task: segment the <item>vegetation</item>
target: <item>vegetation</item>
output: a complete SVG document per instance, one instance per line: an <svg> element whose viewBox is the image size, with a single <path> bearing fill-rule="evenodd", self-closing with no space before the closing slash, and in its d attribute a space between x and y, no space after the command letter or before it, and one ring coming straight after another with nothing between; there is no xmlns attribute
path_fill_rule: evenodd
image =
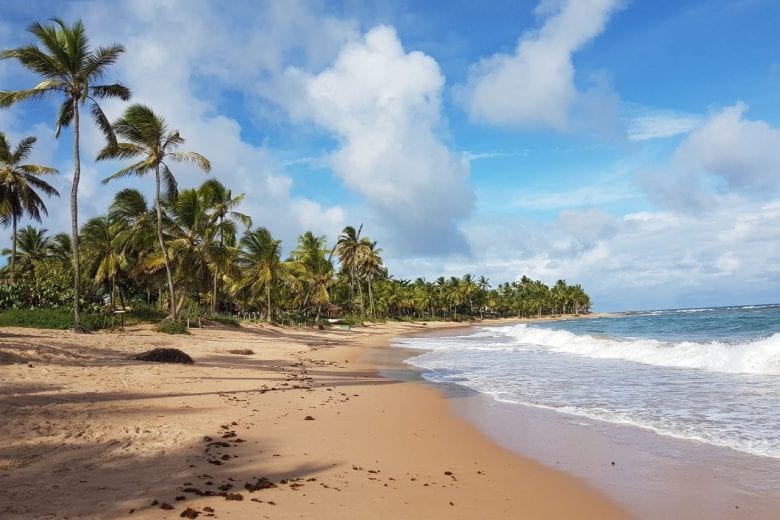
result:
<svg viewBox="0 0 780 520"><path fill-rule="evenodd" d="M73 154L74 170L71 191L71 235L72 257L74 330L81 330L79 311L80 307L80 278L81 274L78 215L78 190L80 178L80 107L89 100L94 121L112 145L115 141L113 130L97 100L111 98L130 99L130 90L119 84L97 84L124 51L123 47L117 44L95 48L90 45L81 20L70 26L59 19L53 19L52 25L32 24L29 29L43 49L34 44L3 51L0 55L0 59L17 59L22 66L41 76L41 81L31 89L16 91L0 91L0 107L6 107L21 101L42 99L54 95L64 96L64 100L59 108L55 136L59 136L62 129L73 124Z"/></svg>
<svg viewBox="0 0 780 520"><path fill-rule="evenodd" d="M65 330L74 328L74 315L69 307L57 307L55 308L21 309L13 309L0 312L0 326L9 326ZM85 331L91 331L104 327L104 316L90 313L81 313L81 325Z"/></svg>
<svg viewBox="0 0 780 520"><path fill-rule="evenodd" d="M166 320L158 329L166 333L186 333L185 320L199 324L205 319L233 325L240 316L270 322L321 323L323 318L337 317L348 323L359 323L366 319L466 320L488 316L531 316L588 312L592 303L582 287L560 280L552 287L526 277L492 288L486 277L469 274L449 278L405 280L394 278L384 265L381 248L364 233L363 226L346 226L333 244L309 231L303 233L285 257L285 245L264 226L253 226L250 218L239 210L244 194L235 195L214 177L195 189L179 190L170 165L174 162L191 163L208 174L212 164L200 153L179 151L186 140L150 107L134 103L111 125L95 100L112 97L128 100L130 93L123 85L95 85L125 49L118 45L94 48L89 45L81 21L71 26L57 19L51 26L33 25L30 29L44 49L31 45L3 52L0 57L15 59L44 78L32 89L14 92L0 91L0 107L58 92L65 97L58 116L57 131L74 124L74 177L71 194L72 234L49 235L46 229L29 226L17 230L17 221L25 216L39 222L47 210L39 194L58 194L40 176L57 173L50 167L24 164L36 138L24 138L13 151L0 133L0 222L13 227L13 249L3 251L10 261L0 272L0 310L48 309L42 320L77 329L97 326L85 316L103 319L119 308L132 310L127 319ZM95 160L123 160L131 162L102 182L154 174L154 200L151 205L139 190L124 188L117 193L105 213L77 226L77 195L80 166L79 145L79 107L89 100L94 121L106 136L106 144ZM70 300L74 307L71 321L62 318L63 308ZM14 314L24 322L28 315Z"/></svg>

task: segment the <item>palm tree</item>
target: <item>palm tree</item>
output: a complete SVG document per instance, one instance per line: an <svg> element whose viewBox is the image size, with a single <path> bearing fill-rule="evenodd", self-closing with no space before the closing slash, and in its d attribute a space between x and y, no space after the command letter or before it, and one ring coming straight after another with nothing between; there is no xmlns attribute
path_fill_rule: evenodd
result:
<svg viewBox="0 0 780 520"><path fill-rule="evenodd" d="M240 261L244 275L234 287L234 293L246 288L259 290L264 289L266 303L266 321L271 324L273 320L271 300L271 294L282 265L281 258L281 241L273 238L269 230L263 226L253 231L247 230L240 241L241 250Z"/></svg>
<svg viewBox="0 0 780 520"><path fill-rule="evenodd" d="M11 278L13 282L15 274L17 221L26 214L35 221L41 223L41 214L47 215L47 210L43 201L35 190L39 190L49 196L59 196L58 192L44 180L40 179L41 176L59 173L54 168L32 164L20 164L28 158L37 139L32 136L24 138L12 152L4 134L0 131L0 222L7 226L10 220L12 228Z"/></svg>
<svg viewBox="0 0 780 520"><path fill-rule="evenodd" d="M0 59L16 59L25 67L43 78L34 88L17 91L0 91L0 106L5 107L29 99L38 99L54 95L64 95L64 100L59 109L57 120L55 136L59 137L61 129L73 124L73 152L74 172L71 190L71 228L74 281L74 330L81 331L79 312L80 286L80 260L78 214L78 189L80 178L80 106L90 100L92 116L97 126L106 136L110 144L115 141L111 126L96 100L110 98L130 99L130 90L119 84L98 85L98 82L124 51L121 45L113 44L107 47L91 47L81 20L70 26L60 19L54 18L52 24L44 26L37 22L27 28L43 46L43 50L34 44L3 51L0 55Z"/></svg>
<svg viewBox="0 0 780 520"><path fill-rule="evenodd" d="M116 309L117 280L120 274L128 265L127 260L123 252L119 238L127 222L120 220L112 220L110 215L91 218L82 228L82 239L86 263L95 283L100 284L107 282L109 286L110 299L112 312Z"/></svg>
<svg viewBox="0 0 780 520"><path fill-rule="evenodd" d="M360 266L360 273L367 283L370 313L373 319L375 315L374 300L372 292L372 281L378 276L382 275L384 271L383 266L383 261L381 257L382 249L376 247L377 241L369 243L364 256L363 261Z"/></svg>
<svg viewBox="0 0 780 520"><path fill-rule="evenodd" d="M147 106L135 104L129 107L123 116L116 121L113 126L115 133L128 141L108 145L98 156L98 160L118 158L125 159L141 157L140 160L120 170L101 182L106 183L115 179L131 176L143 176L153 171L155 175L155 205L157 213L157 227L158 239L163 255L168 283L170 300L170 318L175 321L177 317L174 286L170 260L163 236L163 220L161 202L161 183L165 183L166 189L169 195L175 195L177 191L176 181L165 160L192 163L207 173L211 170L210 162L203 156L195 152L174 151L185 141L180 135L178 130L171 130L164 119L156 114Z"/></svg>
<svg viewBox="0 0 780 520"><path fill-rule="evenodd" d="M359 290L361 320L364 315L364 309L362 287L359 277L361 266L369 252L370 248L371 242L367 237L361 237L362 225L356 230L351 226L346 226L339 237L336 244L335 251L339 257L339 259L342 269L348 272L350 277L350 291L351 301L354 301L354 287L356 281Z"/></svg>
<svg viewBox="0 0 780 520"><path fill-rule="evenodd" d="M44 260L50 256L52 243L51 239L47 234L48 230L44 228L39 229L29 225L19 230L16 234L15 241L17 245L17 250L15 254L18 256L21 266L19 271L34 271L36 263ZM8 255L12 254L12 250L4 249L2 255Z"/></svg>
<svg viewBox="0 0 780 520"><path fill-rule="evenodd" d="M235 226L231 219L235 219L244 225L247 229L251 227L252 220L248 215L235 211L244 198L244 194L240 194L235 197L232 196L232 192L216 179L209 179L201 185L199 189L207 199L211 207L210 213L215 232L219 237L219 244L215 244L214 250L215 256L225 257L225 239L226 235L234 237L236 233ZM219 263L215 261L214 266L211 308L212 316L216 313L218 295Z"/></svg>
<svg viewBox="0 0 780 520"><path fill-rule="evenodd" d="M299 236L297 245L291 254L292 260L289 264L290 270L294 272L305 289L303 300L300 306L305 309L310 303L316 304L315 324L319 322L323 306L330 302L329 289L333 282L333 269L332 258L333 250L326 249L326 238L322 236L315 236L310 230Z"/></svg>

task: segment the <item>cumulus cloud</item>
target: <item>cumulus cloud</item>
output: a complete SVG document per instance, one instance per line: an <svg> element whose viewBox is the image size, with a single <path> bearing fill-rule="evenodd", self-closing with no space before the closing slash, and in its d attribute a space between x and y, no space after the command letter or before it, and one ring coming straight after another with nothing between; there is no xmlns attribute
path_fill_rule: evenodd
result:
<svg viewBox="0 0 780 520"><path fill-rule="evenodd" d="M601 107L614 103L614 97L600 85L584 93L579 91L574 83L575 73L572 57L575 52L602 32L610 16L620 5L620 0L545 0L536 8L536 14L545 20L540 30L521 35L513 54L500 53L482 60L471 68L467 82L456 94L473 119L500 126L547 127L561 131L570 129L570 112L577 103L587 112L591 103Z"/></svg>
<svg viewBox="0 0 780 520"><path fill-rule="evenodd" d="M639 173L636 178L638 183L658 206L684 212L695 212L708 211L720 207L732 207L744 198L756 200L768 200L777 195L780 188L780 131L765 122L748 120L743 116L748 107L741 102L712 113L701 126L689 134L674 151L669 168L644 171Z"/></svg>
<svg viewBox="0 0 780 520"><path fill-rule="evenodd" d="M452 153L442 142L437 132L441 122L440 98L444 79L435 60L419 51L406 52L393 29L380 25L344 47L332 66L307 81L307 93L313 120L339 137L340 147L330 157L332 168L343 180L347 187L361 194L368 205L375 210L384 228L393 234L397 248L416 253L441 253L465 250L466 244L457 226L458 222L469 215L473 205L473 195L466 183L469 173L469 164L465 157Z"/></svg>
<svg viewBox="0 0 780 520"><path fill-rule="evenodd" d="M264 144L248 142L240 121L221 112L225 94L263 78L248 94L262 96L261 90L270 96L277 77L284 74L286 55L295 54L302 64L315 66L330 52L335 53L342 40L341 29L349 35L348 22L343 27L324 19L322 30L314 31L315 14L300 2L285 3L285 9L273 2L243 11L233 4L226 8L205 2L182 3L174 2L153 5L140 2L97 4L87 11L78 13L83 18L92 39L95 43L120 42L128 49L112 70L112 80L119 80L131 88L134 102L147 104L167 119L172 128L177 128L187 141L183 149L203 152L212 163L212 174L236 193L247 193L241 210L250 214L257 225L267 226L289 246L293 245L296 235L307 229L334 237L346 222L344 209L338 206L328 207L294 193L294 183L282 164ZM82 198L83 217L103 211L120 185L103 187L96 183L118 165L101 163L84 171L82 193L95 192ZM183 187L197 186L207 178L202 172L185 165L174 165L172 169ZM104 144L101 135L90 125L84 125L84 158L92 157ZM107 101L103 107L112 119L121 114L127 104ZM148 179L128 183L150 192ZM105 24L110 19L123 19L122 25ZM243 12L242 24L233 23L239 12Z"/></svg>
<svg viewBox="0 0 780 520"><path fill-rule="evenodd" d="M713 114L701 128L691 133L677 149L673 158L674 168L681 170L700 172L724 180L727 189L760 196L775 195L780 184L780 131L764 122L747 120L743 116L748 107L741 102Z"/></svg>

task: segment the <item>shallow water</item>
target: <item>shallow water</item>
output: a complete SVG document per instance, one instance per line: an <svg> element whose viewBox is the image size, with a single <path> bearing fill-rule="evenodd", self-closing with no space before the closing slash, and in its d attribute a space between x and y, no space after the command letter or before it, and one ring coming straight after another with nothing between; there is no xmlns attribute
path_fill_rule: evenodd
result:
<svg viewBox="0 0 780 520"><path fill-rule="evenodd" d="M426 351L406 362L421 369L425 378L435 382L456 383L498 400L561 412L585 418L642 428L665 436L734 449L749 454L780 460L780 305L767 305L724 308L657 311L615 317L513 325L481 327L467 333L437 337L397 339L396 345Z"/></svg>

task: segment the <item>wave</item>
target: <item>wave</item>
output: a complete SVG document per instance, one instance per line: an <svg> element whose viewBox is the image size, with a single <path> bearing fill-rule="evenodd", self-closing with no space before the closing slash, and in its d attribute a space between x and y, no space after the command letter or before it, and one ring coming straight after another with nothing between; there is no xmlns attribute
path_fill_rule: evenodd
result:
<svg viewBox="0 0 780 520"><path fill-rule="evenodd" d="M574 334L570 332L520 324L508 326L483 328L478 333L479 341L470 341L468 336L458 336L446 338L419 338L398 341L399 346L436 350L545 350L599 359L619 359L643 364L731 373L780 375L780 333L755 341L742 343L708 342L666 342L650 339L623 339Z"/></svg>

